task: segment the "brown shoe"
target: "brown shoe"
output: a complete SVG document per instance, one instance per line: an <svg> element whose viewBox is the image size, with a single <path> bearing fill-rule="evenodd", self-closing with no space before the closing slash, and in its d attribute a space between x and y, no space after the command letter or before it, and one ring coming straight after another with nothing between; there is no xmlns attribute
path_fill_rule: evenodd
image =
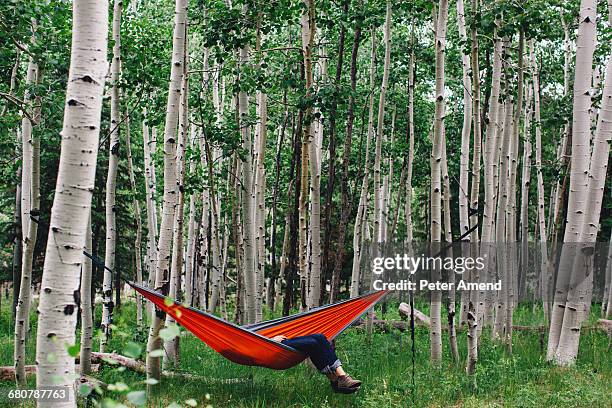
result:
<svg viewBox="0 0 612 408"><path fill-rule="evenodd" d="M359 390L361 383L361 381L354 379L348 375L338 377L336 381L331 381L331 385L334 391L336 392L348 394L353 393Z"/></svg>

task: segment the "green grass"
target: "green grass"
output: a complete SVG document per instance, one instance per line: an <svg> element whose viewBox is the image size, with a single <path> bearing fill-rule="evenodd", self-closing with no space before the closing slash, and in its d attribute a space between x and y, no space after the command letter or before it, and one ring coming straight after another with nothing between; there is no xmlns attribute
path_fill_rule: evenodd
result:
<svg viewBox="0 0 612 408"><path fill-rule="evenodd" d="M180 370L198 379L173 378L163 380L155 397L149 397L146 407L166 407L175 402L187 407L185 400L195 399L199 406L232 407L529 407L612 407L612 360L607 336L601 331L585 331L582 336L578 361L573 368L554 367L545 362L542 340L537 332L514 332L512 356L508 356L503 347L490 341L487 331L482 336L476 375L469 379L464 373L464 365L454 366L446 342L442 367L436 368L429 365L429 335L427 329L417 328L416 335L415 388L412 387L411 344L409 334L396 331L374 333L371 343L367 342L367 335L359 328L351 328L337 340L337 351L347 372L364 382L360 391L353 395L339 395L332 392L327 379L305 364L283 371L239 366L222 358L193 336L183 336L180 341L181 355ZM124 304L116 316L117 327L108 348L122 353L128 341L140 342L144 346L143 336L135 333L133 319L135 314L132 304ZM3 301L0 316L0 365L11 365L13 354L9 302ZM109 384L120 382L127 384L132 390L144 390L143 375L106 365L96 377ZM522 306L515 313L515 324L534 324L541 321L541 313ZM32 365L34 359L34 325L27 346L27 362ZM125 402L125 392L107 392L104 396ZM464 360L466 351L465 334L459 333L459 348ZM390 304L385 319L399 319L394 304ZM13 386L10 382L0 382L0 390ZM591 321L599 314L598 308L593 307ZM29 377L30 386L34 387L34 379Z"/></svg>

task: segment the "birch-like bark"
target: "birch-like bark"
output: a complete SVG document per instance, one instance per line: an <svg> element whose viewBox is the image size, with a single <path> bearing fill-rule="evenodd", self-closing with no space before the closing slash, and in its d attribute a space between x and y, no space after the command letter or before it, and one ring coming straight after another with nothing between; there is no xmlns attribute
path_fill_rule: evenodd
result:
<svg viewBox="0 0 612 408"><path fill-rule="evenodd" d="M459 201L459 222L461 235L469 230L470 223L469 218L468 176L469 170L470 142L472 119L472 104L470 74L470 55L462 51L461 57L462 62L463 103L463 121L460 154L458 203ZM463 0L457 0L457 21L460 41L467 44L467 35L465 25L465 14Z"/></svg>
<svg viewBox="0 0 612 408"><path fill-rule="evenodd" d="M304 136L303 149L308 149L302 153L302 172L310 170L311 180L311 210L310 219L311 255L309 273L306 269L306 262L302 262L302 273L308 276L307 306L311 309L320 305L321 285L321 258L320 225L321 212L320 197L320 176L318 151L315 138L313 111L311 105L305 110ZM303 0L308 12L303 14L301 19L302 39L302 48L304 63L306 98L314 93L313 72L313 50L315 42L316 25L315 20L315 5L314 0ZM307 222L300 215L300 227L302 235L306 234ZM306 249L306 239L302 236L302 252ZM302 181L307 183L307 175L302 174ZM305 193L306 186L302 185L302 192ZM305 204L306 196L301 200ZM303 252L300 256L307 257ZM300 210L305 213L305 208ZM308 165L307 169L304 160Z"/></svg>
<svg viewBox="0 0 612 408"><path fill-rule="evenodd" d="M580 13L577 40L576 62L573 95L572 139L570 177L570 193L568 197L567 217L558 275L557 279L549 329L547 360L554 360L562 365L572 361L571 354L562 350L558 355L558 349L567 309L568 292L572 273L572 259L576 257L575 243L579 243L585 218L585 211L588 205L588 187L591 131L590 133L591 78L593 55L595 49L596 31L596 0L582 0L580 4Z"/></svg>
<svg viewBox="0 0 612 408"><path fill-rule="evenodd" d="M353 237L353 247L354 251L352 268L350 294L352 298L359 295L360 289L360 283L362 279L360 267L361 259L363 223L367 213L367 206L370 169L370 158L369 153L371 141L374 131L373 127L374 109L374 85L376 70L376 38L373 26L371 29L371 49L370 58L371 62L370 69L370 90L368 114L368 120L365 150L364 173L362 177L362 183L360 193L360 197L354 226Z"/></svg>
<svg viewBox="0 0 612 408"><path fill-rule="evenodd" d="M185 54L186 19L187 11L187 0L176 0L174 24L171 67L164 133L164 183L163 206L158 247L158 256L155 277L155 290L163 293L169 278L171 248L177 197L176 168L176 142L183 69ZM152 352L161 348L161 340L159 334L165 318L164 314L154 308L151 317L151 325L147 345L146 372L148 379L160 380L161 369L160 364L160 357L151 354ZM152 386L148 385L149 391L153 390Z"/></svg>
<svg viewBox="0 0 612 408"><path fill-rule="evenodd" d="M30 112L24 112L21 129L22 152L21 189L21 230L23 235L22 239L21 268L19 291L19 296L16 307L14 339L14 358L16 383L19 388L26 388L25 357L26 338L29 328L31 301L32 269L34 250L37 238L38 224L31 220L31 216L39 216L40 208L40 138L33 133L33 123L28 116L32 115L36 122L40 114L40 108L34 105L40 106L40 97L36 97L33 101L28 87L37 84L39 80L39 69L37 64L31 56L27 66L26 87L24 98L24 109L30 109ZM36 22L32 22L35 30ZM35 39L32 35L32 44Z"/></svg>
<svg viewBox="0 0 612 408"><path fill-rule="evenodd" d="M478 215L480 183L481 141L480 83L479 52L477 25L472 23L470 32L471 42L471 53L470 58L472 77L472 86L473 128L474 142L471 172L470 206L471 212L469 225L478 225ZM468 375L474 375L476 366L478 353L478 318L479 292L474 290L467 293L465 299L462 293L460 316L459 322L460 328L464 321L468 324L467 343L467 356L466 371ZM479 5L478 0L471 0L471 15L473 20L477 19ZM475 245L479 238L478 228L474 229L470 236L470 241ZM470 279L477 283L480 279L478 270L474 269L470 273ZM478 249L472 245L471 249L474 255L478 256Z"/></svg>
<svg viewBox="0 0 612 408"><path fill-rule="evenodd" d="M605 82L601 102L601 108L593 141L592 154L589 150L588 139L584 142L586 146L586 152L590 157L589 172L586 179L587 183L586 191L584 216L579 240L581 251L573 260L572 272L558 345L554 358L555 363L562 365L569 365L575 362L578 352L582 324L588 317L591 301L593 285L593 259L594 246L600 227L600 216L605 185L610 146L612 139L612 58L609 56L606 68ZM612 23L612 8L609 7L609 23ZM574 166L574 150L572 150L572 171ZM570 183L570 199L574 192ZM587 248L591 249L590 253Z"/></svg>
<svg viewBox="0 0 612 408"><path fill-rule="evenodd" d="M176 211L174 221L171 265L169 290L168 297L174 300L179 300L181 285L180 280L183 269L183 240L184 206L185 159L186 149L187 135L189 128L188 116L189 112L188 101L189 90L188 75L188 60L189 56L188 52L187 33L185 33L185 55L183 63L183 71L181 85L181 93L179 110L178 133L179 131L176 155L176 171L177 199ZM175 337L164 341L163 347L165 352L163 360L164 367L174 367L178 366L179 358L179 338ZM167 327L176 322L168 313L165 318L165 326Z"/></svg>
<svg viewBox="0 0 612 408"><path fill-rule="evenodd" d="M253 149L251 139L251 131L249 123L249 118L248 95L243 89L238 93L238 104L239 124L242 136L242 147L245 153L245 157L242 161L242 190L241 195L244 260L243 265L244 275L246 315L247 323L251 323L256 322L257 316L257 279L255 267L256 256L254 214L254 201L251 193L253 189L252 160ZM239 52L239 63L242 67L248 63L250 51L247 44ZM246 12L245 8L242 12Z"/></svg>
<svg viewBox="0 0 612 408"><path fill-rule="evenodd" d="M116 182L119 159L120 135L120 96L119 85L121 66L121 41L120 33L122 8L123 4L122 0L114 0L113 18L112 22L113 54L111 65L111 116L110 121L111 131L109 139L109 160L106 184L105 215L106 228L105 249L105 263L103 283L103 310L101 328L103 333L100 344L100 352L104 352L110 336L114 304L112 298L112 285L113 277L110 271L115 269L116 243ZM119 291L119 286L114 290Z"/></svg>
<svg viewBox="0 0 612 408"><path fill-rule="evenodd" d="M189 216L188 223L187 244L185 264L184 300L184 304L188 306L193 306L193 300L195 269L195 260L196 256L195 252L196 248L196 237L197 233L196 228L196 218L197 214L196 203L196 194L190 192L189 199ZM195 145L195 139L198 133L197 134L194 127L191 128L190 146L193 148ZM189 163L189 173L194 174L196 170L196 162L190 158Z"/></svg>
<svg viewBox="0 0 612 408"><path fill-rule="evenodd" d="M537 195L538 199L537 212L538 216L539 248L541 261L540 270L540 287L545 320L549 321L549 308L548 295L552 279L552 275L549 271L547 241L548 236L546 229L545 209L544 184L542 170L542 143L540 95L538 67L535 55L535 45L532 39L531 44L530 53L532 72L532 79L534 91L534 113L535 135L535 164L537 175Z"/></svg>
<svg viewBox="0 0 612 408"><path fill-rule="evenodd" d="M132 203L134 214L134 222L136 229L136 235L134 245L134 254L136 273L136 282L142 285L142 258L141 254L142 236L142 220L141 215L140 202L137 197L137 189L133 165L133 161L131 148L130 131L129 112L126 111L125 125L126 135L126 146L127 166L130 183L130 188L133 195L133 199ZM143 326L143 300L140 294L136 292L136 319L138 332L141 333Z"/></svg>
<svg viewBox="0 0 612 408"><path fill-rule="evenodd" d="M86 243L87 228L94 185L102 105L102 97L107 69L108 2L104 1L74 0L73 7L72 42L69 75L67 86L60 159L54 199L52 210L40 293L36 351L37 374L36 388L65 387L69 398L64 402L38 401L38 407L76 408L76 397L74 387L75 362L65 346L75 344L76 312L80 272L83 261L83 249Z"/></svg>
<svg viewBox="0 0 612 408"><path fill-rule="evenodd" d="M155 147L156 140L156 133L155 128L151 129L153 138L151 139L149 133L150 129L147 122L147 112L146 109L142 112L144 117L142 127L143 142L144 162L147 223L147 269L150 288L154 283L155 270L157 261L157 240L158 228L156 195L156 174L155 167L152 155L152 147Z"/></svg>
<svg viewBox="0 0 612 408"><path fill-rule="evenodd" d="M431 172L430 198L431 202L430 238L435 254L441 240L442 226L441 201L442 188L441 179L441 163L443 159L445 148L444 129L445 103L445 55L448 12L448 0L439 0L437 22L435 33L436 66L435 71L435 96L436 100L434 118L434 126L432 146L432 152L430 160ZM430 291L430 316L431 320L430 335L430 359L432 364L440 366L442 357L441 318L441 306L442 296L441 291ZM441 271L434 267L431 272L432 281L439 281L441 277Z"/></svg>
<svg viewBox="0 0 612 408"><path fill-rule="evenodd" d="M412 185L414 156L415 131L414 120L414 85L415 47L415 28L413 19L410 29L410 54L408 70L408 137L409 141L406 180L405 182L406 196L404 208L406 227L406 242L410 244L413 240L412 202L413 189Z"/></svg>
<svg viewBox="0 0 612 408"><path fill-rule="evenodd" d="M81 311L81 323L80 360L80 370L79 375L84 376L90 374L91 370L91 355L93 343L93 312L91 291L92 279L92 261L89 257L84 255L81 271L80 291ZM88 218L86 233L85 249L88 253L92 253L91 214Z"/></svg>

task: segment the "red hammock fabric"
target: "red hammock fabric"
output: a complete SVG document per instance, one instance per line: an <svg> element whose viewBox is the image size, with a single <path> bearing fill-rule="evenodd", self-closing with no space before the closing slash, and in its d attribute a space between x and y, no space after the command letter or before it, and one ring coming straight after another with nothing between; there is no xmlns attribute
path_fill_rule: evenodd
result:
<svg viewBox="0 0 612 408"><path fill-rule="evenodd" d="M284 344L271 340L271 337L281 334L290 338L322 332L330 341L338 335L362 315L386 294L386 291L378 291L331 305L323 306L304 313L244 327L238 326L207 313L194 308L183 306L158 293L139 285L129 282L131 286L160 309L171 316L175 321L223 356L234 363L250 366L258 366L281 370L295 366L306 358L304 354Z"/></svg>

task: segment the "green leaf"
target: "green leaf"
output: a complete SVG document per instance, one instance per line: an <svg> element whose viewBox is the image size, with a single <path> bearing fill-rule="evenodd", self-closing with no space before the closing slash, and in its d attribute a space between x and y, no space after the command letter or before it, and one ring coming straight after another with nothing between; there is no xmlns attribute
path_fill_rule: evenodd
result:
<svg viewBox="0 0 612 408"><path fill-rule="evenodd" d="M165 341L169 341L180 335L180 331L179 327L175 324L170 324L165 328L161 330L160 331L159 336Z"/></svg>
<svg viewBox="0 0 612 408"><path fill-rule="evenodd" d="M88 396L92 391L92 389L89 385L85 384L81 384L78 391L80 395L84 396Z"/></svg>
<svg viewBox="0 0 612 408"><path fill-rule="evenodd" d="M67 345L67 350L70 356L72 357L76 357L78 356L80 351L80 346L77 344L73 344L75 345Z"/></svg>
<svg viewBox="0 0 612 408"><path fill-rule="evenodd" d="M133 404L137 406L141 406L145 404L146 402L146 392L144 391L132 391L127 394L127 399Z"/></svg>
<svg viewBox="0 0 612 408"><path fill-rule="evenodd" d="M129 357L136 359L141 355L142 351L142 346L134 342L129 341L131 342L128 342L124 349L124 354Z"/></svg>
<svg viewBox="0 0 612 408"><path fill-rule="evenodd" d="M163 350L159 349L158 349L150 352L149 355L151 357L162 357L164 354Z"/></svg>
<svg viewBox="0 0 612 408"><path fill-rule="evenodd" d="M164 300L164 304L169 307L173 305L174 305L174 301L173 299L169 297L165 297Z"/></svg>

